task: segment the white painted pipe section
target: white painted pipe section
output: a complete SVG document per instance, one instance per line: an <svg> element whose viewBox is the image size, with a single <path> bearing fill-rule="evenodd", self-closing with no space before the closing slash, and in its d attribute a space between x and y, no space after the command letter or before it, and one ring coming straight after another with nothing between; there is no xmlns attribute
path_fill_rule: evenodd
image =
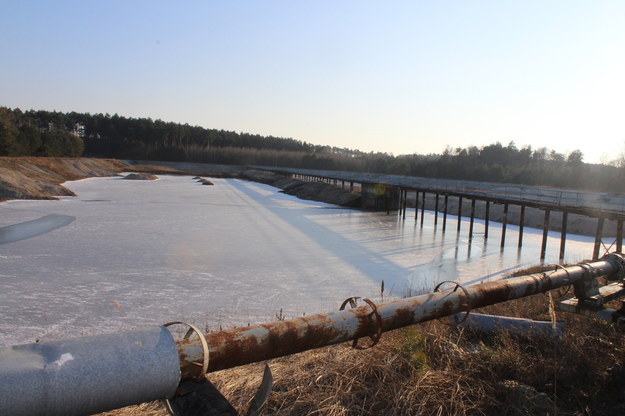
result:
<svg viewBox="0 0 625 416"><path fill-rule="evenodd" d="M55 415L62 416L87 415L153 400L173 396L180 381L180 363L176 343L168 330L163 327L152 327L134 331L49 342L21 345L0 349L0 415L12 416Z"/></svg>
<svg viewBox="0 0 625 416"><path fill-rule="evenodd" d="M451 316L451 322L460 326L481 332L492 333L502 330L511 333L520 335L527 334L548 336L558 338L562 337L564 332L564 322L556 322L556 326L554 329L552 322L510 317L476 313L472 313L465 318L465 314L456 314Z"/></svg>

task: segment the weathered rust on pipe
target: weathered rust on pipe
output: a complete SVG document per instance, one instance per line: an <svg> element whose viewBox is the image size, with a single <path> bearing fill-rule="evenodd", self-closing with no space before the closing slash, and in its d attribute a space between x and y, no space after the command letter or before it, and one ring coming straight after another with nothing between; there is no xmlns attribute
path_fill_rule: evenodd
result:
<svg viewBox="0 0 625 416"><path fill-rule="evenodd" d="M205 335L210 351L208 372L215 371L314 349L372 335L378 332L378 323L384 332L454 314L466 310L467 303L472 308L478 308L528 296L603 276L622 275L625 268L625 262L622 257L613 254L596 262L568 267L545 273L535 274L467 286L460 290L451 290L427 294L375 305L382 323L377 322L370 306L362 306L354 309L310 316L224 331L213 332ZM192 363L202 361L202 347L196 338L178 341L183 378L197 374L197 365Z"/></svg>

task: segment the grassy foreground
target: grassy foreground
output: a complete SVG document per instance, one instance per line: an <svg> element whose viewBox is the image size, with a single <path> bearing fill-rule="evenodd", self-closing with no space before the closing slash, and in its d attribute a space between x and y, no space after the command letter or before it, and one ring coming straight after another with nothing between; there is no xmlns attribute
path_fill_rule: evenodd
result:
<svg viewBox="0 0 625 416"><path fill-rule="evenodd" d="M562 313L555 312L558 320L566 321L565 335L561 340L540 336L513 336L505 332L486 335L480 335L436 321L384 334L378 347L363 351L352 350L347 344L329 347L271 361L270 366L274 375L274 387L263 415L549 415L625 415L625 346L623 333L611 324ZM209 377L238 410L244 412L262 376L262 363L211 373ZM548 295L538 295L486 308L480 312L547 320L553 316ZM167 415L161 403L155 402L109 412L102 415Z"/></svg>

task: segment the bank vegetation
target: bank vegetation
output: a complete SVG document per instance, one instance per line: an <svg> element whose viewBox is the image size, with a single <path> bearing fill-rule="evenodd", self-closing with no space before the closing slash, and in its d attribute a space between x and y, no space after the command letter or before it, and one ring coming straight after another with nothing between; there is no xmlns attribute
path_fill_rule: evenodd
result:
<svg viewBox="0 0 625 416"><path fill-rule="evenodd" d="M448 148L441 154L420 154L394 155L386 153L363 152L358 150L310 144L301 140L221 130L145 118L130 118L117 115L11 109L0 106L0 156L84 156L108 158L210 163L233 165L260 165L395 174L434 178L457 179L545 186L611 192L625 192L625 166L622 154L613 154L609 164L585 164L583 153L577 149L565 155L544 147L517 146L513 141L506 144L498 142L480 147Z"/></svg>

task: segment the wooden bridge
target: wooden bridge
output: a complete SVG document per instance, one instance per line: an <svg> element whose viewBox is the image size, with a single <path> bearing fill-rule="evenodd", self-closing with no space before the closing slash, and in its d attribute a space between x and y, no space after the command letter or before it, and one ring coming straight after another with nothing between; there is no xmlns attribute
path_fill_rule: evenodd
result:
<svg viewBox="0 0 625 416"><path fill-rule="evenodd" d="M366 173L256 166L253 168L282 174L306 181L323 181L353 191L358 187L363 197L363 209L396 210L405 218L409 192L414 195L415 221L421 210L421 224L423 226L426 196L434 197L435 225L438 221L438 213L443 212L443 232L446 228L447 218L449 214L458 216L457 228L460 232L463 202L467 200L470 205L469 226L469 239L473 238L473 231L477 201L484 205L485 213L485 223L484 238L488 238L491 204L503 205L501 248L505 244L510 205L520 207L518 222L519 226L518 247L522 247L526 208L535 208L544 211L543 231L540 260L544 261L552 211L561 212L562 216L559 256L560 260L564 258L569 214L578 214L596 219L595 241L592 258L597 259L600 253L606 219L616 222L616 232L615 245L616 252L622 252L623 224L625 217L625 195L608 193L586 192L553 188L454 180L448 180ZM458 207L455 213L448 212L450 198L456 198ZM439 200L443 197L442 210Z"/></svg>

